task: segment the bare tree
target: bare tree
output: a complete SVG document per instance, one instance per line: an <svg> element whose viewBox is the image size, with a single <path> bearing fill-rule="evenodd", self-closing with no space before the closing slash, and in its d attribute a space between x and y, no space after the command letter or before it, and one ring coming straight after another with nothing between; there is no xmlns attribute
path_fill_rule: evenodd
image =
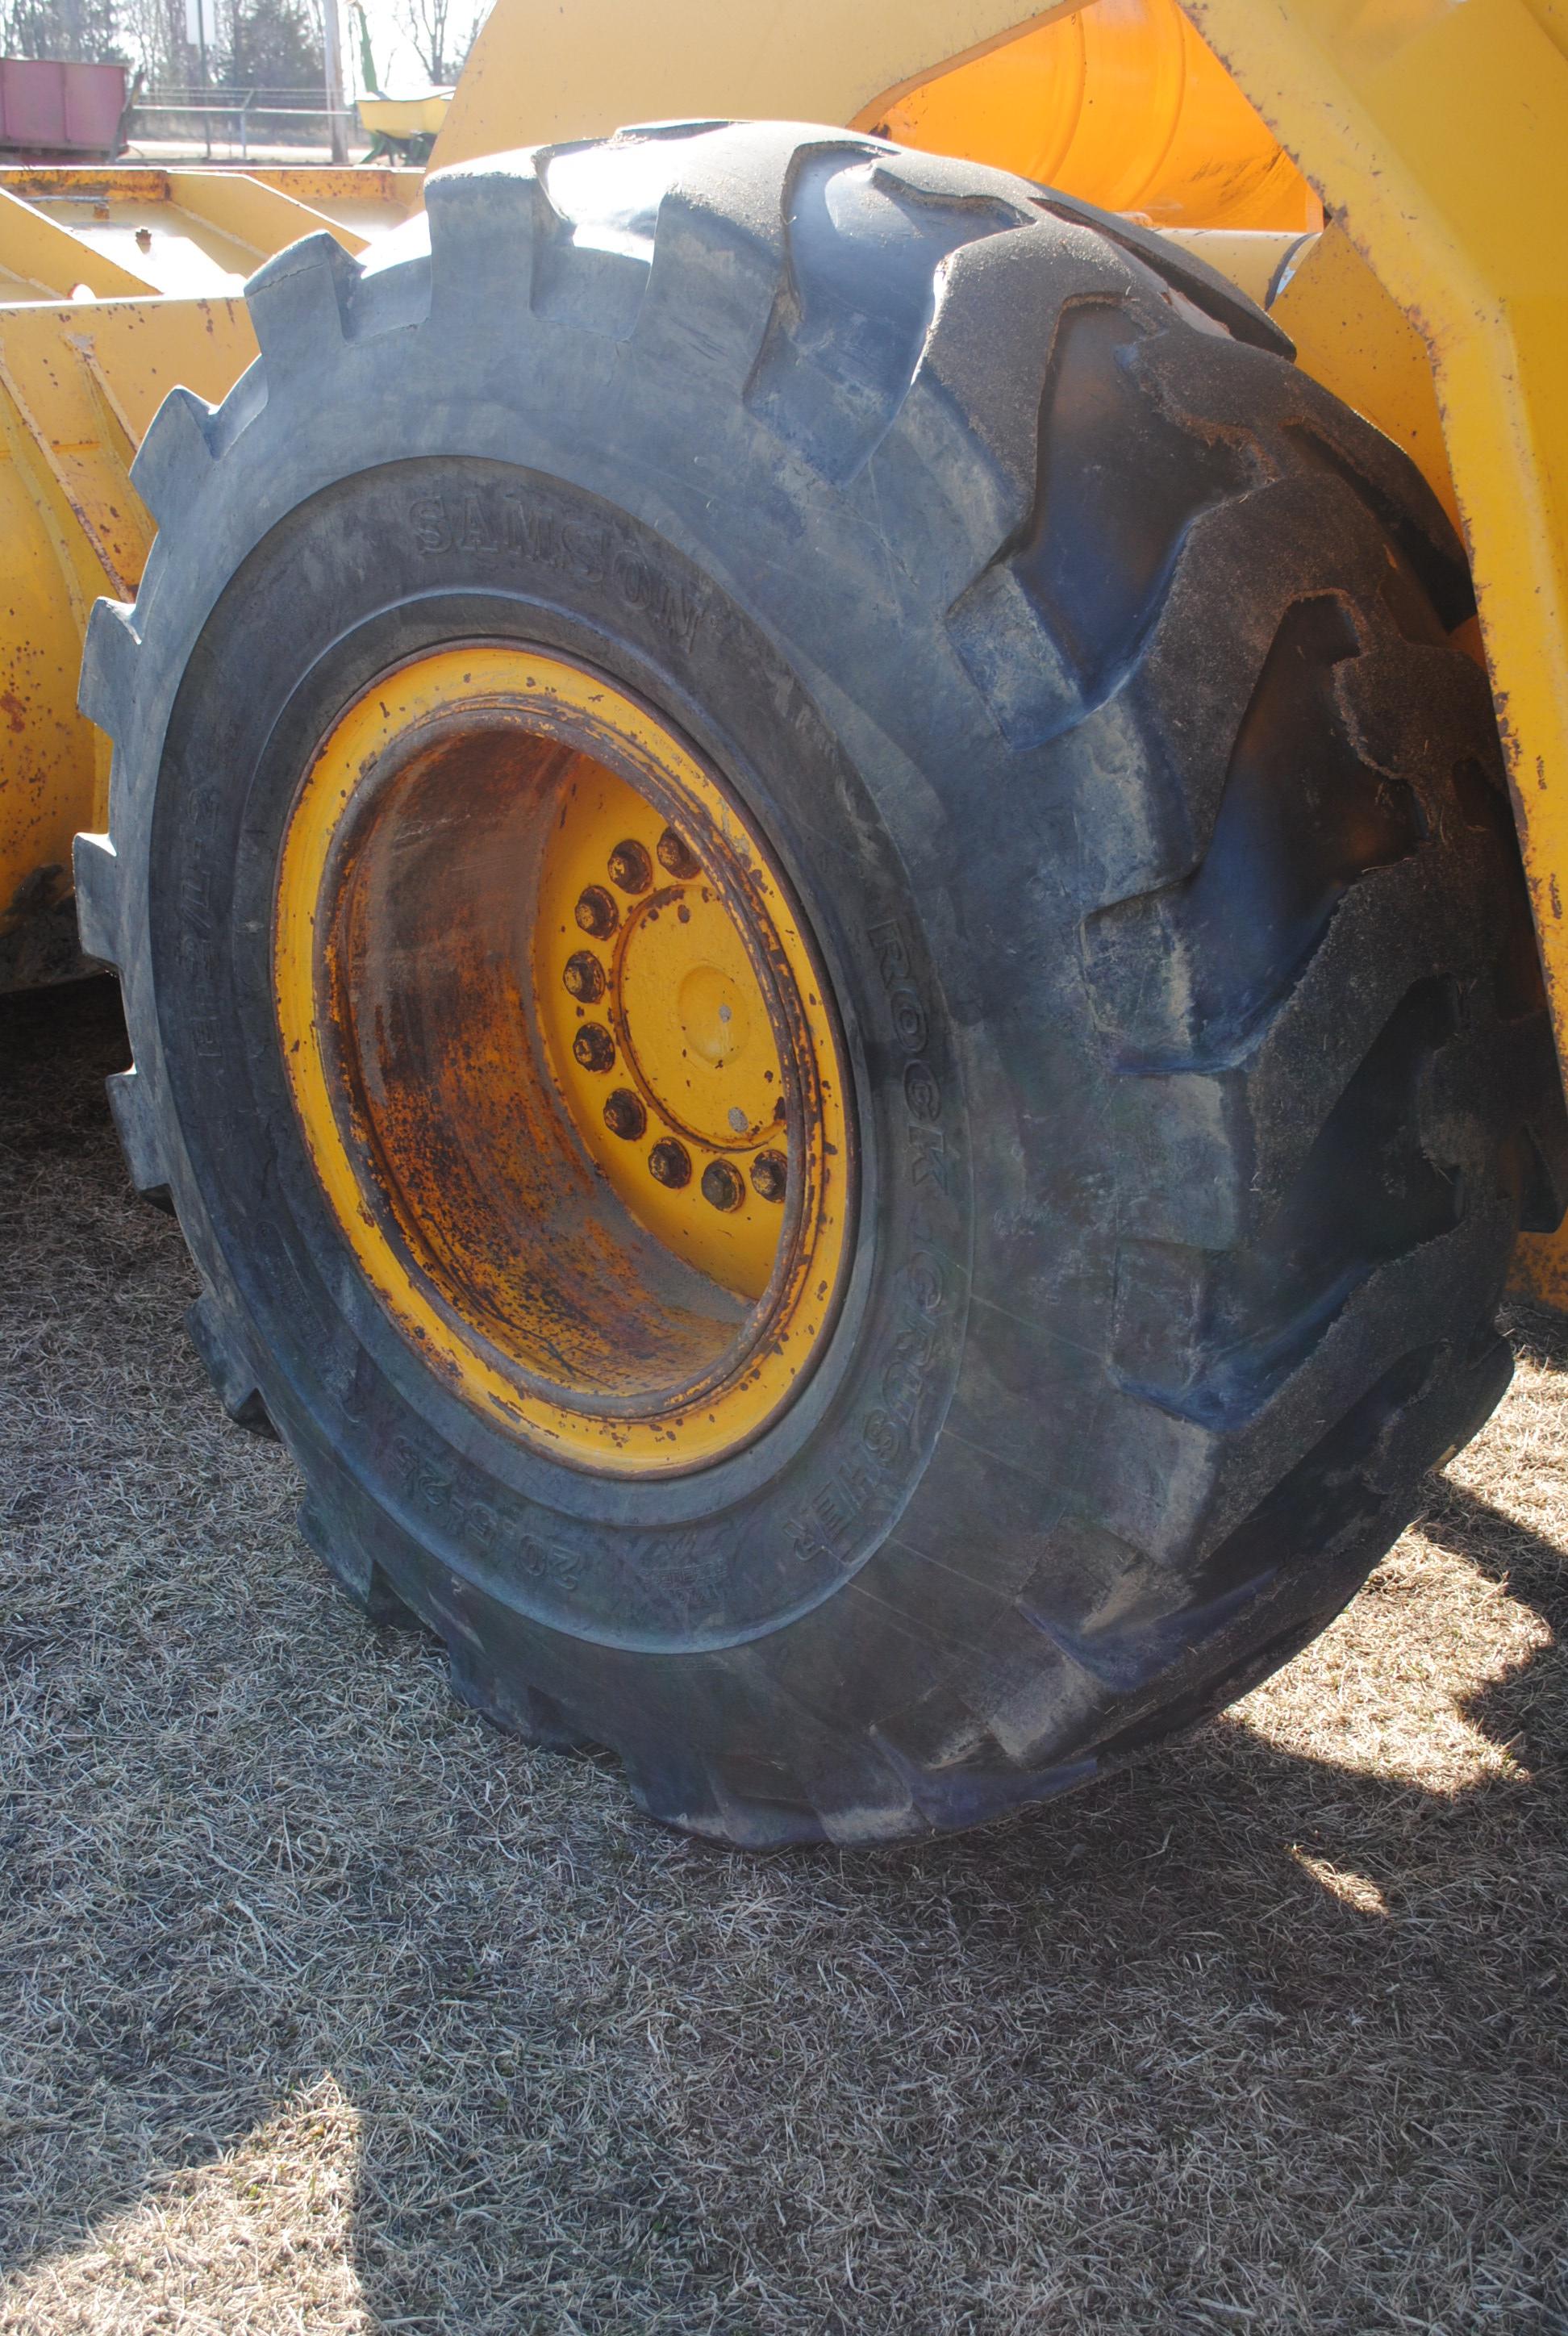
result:
<svg viewBox="0 0 1568 2336"><path fill-rule="evenodd" d="M489 0L398 0L398 20L434 84L444 84L456 79L489 9Z"/></svg>
<svg viewBox="0 0 1568 2336"><path fill-rule="evenodd" d="M124 56L113 0L0 0L0 54L25 59L123 62Z"/></svg>
<svg viewBox="0 0 1568 2336"><path fill-rule="evenodd" d="M181 84L194 78L191 46L188 41L185 0L118 0L118 15L122 35L133 58L153 88Z"/></svg>

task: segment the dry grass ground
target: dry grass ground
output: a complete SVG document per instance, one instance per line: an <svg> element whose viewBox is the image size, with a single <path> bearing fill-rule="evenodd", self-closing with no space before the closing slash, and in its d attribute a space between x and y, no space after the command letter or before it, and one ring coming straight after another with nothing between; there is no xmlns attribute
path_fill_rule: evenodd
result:
<svg viewBox="0 0 1568 2336"><path fill-rule="evenodd" d="M371 1631L340 1601L296 1535L290 1464L223 1420L179 1330L191 1275L173 1226L127 1195L98 1084L123 1057L112 994L96 988L0 1007L0 1350L6 1368L0 1443L0 2331L482 2336L634 2331L1378 2331L1568 2329L1563 1903L1568 1874L1568 1400L1549 1326L1524 1319L1515 1391L1348 1614L1322 1642L1196 1743L989 1835L908 1854L750 1862L672 1839L638 1819L611 1768L530 1755L453 1704L429 1644Z"/></svg>

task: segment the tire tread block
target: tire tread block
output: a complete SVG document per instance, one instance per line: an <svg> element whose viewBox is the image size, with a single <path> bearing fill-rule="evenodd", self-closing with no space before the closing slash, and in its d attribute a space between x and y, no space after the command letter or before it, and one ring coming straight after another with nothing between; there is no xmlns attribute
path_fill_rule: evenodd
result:
<svg viewBox="0 0 1568 2336"><path fill-rule="evenodd" d="M365 1552L340 1524L329 1524L318 1503L312 1497L303 1502L297 1519L301 1535L351 1602L375 1626L412 1630L423 1628L417 1616L403 1599L382 1565Z"/></svg>
<svg viewBox="0 0 1568 2336"><path fill-rule="evenodd" d="M457 1636L448 1640L449 1668L453 1690L457 1698L496 1725L535 1748L563 1751L584 1749L592 1740L575 1728L560 1707L548 1696L528 1685Z"/></svg>
<svg viewBox="0 0 1568 2336"><path fill-rule="evenodd" d="M76 915L83 954L114 968L120 964L122 949L122 933L121 871L115 848L107 833L80 832L73 841L73 858Z"/></svg>
<svg viewBox="0 0 1568 2336"><path fill-rule="evenodd" d="M322 230L300 239L264 263L246 282L245 298L260 352L263 368L268 379L317 364L323 346L346 338L353 292L360 272L358 263L329 232Z"/></svg>
<svg viewBox="0 0 1568 2336"><path fill-rule="evenodd" d="M141 645L131 604L101 598L91 609L85 638L77 702L81 713L118 745L123 740L136 697L136 657Z"/></svg>
<svg viewBox="0 0 1568 2336"><path fill-rule="evenodd" d="M174 1206L168 1170L163 1156L156 1111L149 1094L147 1082L134 1067L111 1076L105 1083L112 1116L133 1187L140 1196L167 1213L173 1213Z"/></svg>
<svg viewBox="0 0 1568 2336"><path fill-rule="evenodd" d="M279 1436L256 1381L256 1375L217 1299L208 1290L189 1308L185 1317L186 1329L229 1417L246 1430L274 1441Z"/></svg>
<svg viewBox="0 0 1568 2336"><path fill-rule="evenodd" d="M187 517L208 481L214 459L212 437L215 409L188 389L179 386L170 391L156 412L130 469L131 482L160 530L180 525Z"/></svg>

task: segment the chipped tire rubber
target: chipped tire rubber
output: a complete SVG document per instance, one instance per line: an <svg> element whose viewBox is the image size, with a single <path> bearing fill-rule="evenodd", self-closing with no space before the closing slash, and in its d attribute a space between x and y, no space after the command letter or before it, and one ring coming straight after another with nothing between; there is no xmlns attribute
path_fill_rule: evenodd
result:
<svg viewBox="0 0 1568 2336"><path fill-rule="evenodd" d="M248 287L261 357L218 410L177 391L154 421L134 473L161 528L136 605L94 611L83 704L115 741L110 835L78 847L84 946L120 968L135 1063L112 1096L135 1182L172 1200L204 1281L198 1335L231 1414L275 1423L306 1478L308 1535L370 1611L418 1616L446 1640L461 1694L540 1742L607 1744L657 1818L741 1844L893 1840L972 1824L1062 1788L1221 1707L1304 1644L1343 1606L1414 1511L1423 1475L1475 1431L1507 1382L1493 1315L1517 1226L1559 1217L1563 1118L1485 682L1447 637L1471 613L1465 559L1435 501L1400 453L1296 370L1276 328L1195 262L1013 178L840 132L768 125L666 127L437 174L426 213L364 268L321 235L273 259ZM268 941L281 821L316 738L375 673L441 640L540 641L597 663L700 743L744 797L794 882L829 972L857 1082L862 1209L849 1293L824 1359L784 1416L745 1452L684 1477L613 1481L565 1468L464 1406L407 1347L354 1270L307 1162L278 1064Z"/></svg>

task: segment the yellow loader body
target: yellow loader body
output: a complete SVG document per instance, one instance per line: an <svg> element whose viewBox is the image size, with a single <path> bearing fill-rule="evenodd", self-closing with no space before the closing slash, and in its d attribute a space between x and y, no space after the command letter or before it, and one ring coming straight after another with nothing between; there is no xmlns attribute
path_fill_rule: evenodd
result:
<svg viewBox="0 0 1568 2336"><path fill-rule="evenodd" d="M0 539L5 544L5 601L0 628L0 987L19 987L74 969L69 873L73 834L102 817L107 797L108 747L75 706L83 636L95 598L134 594L154 529L129 476L135 452L163 395L179 384L216 403L257 354L241 292L245 277L277 249L325 227L355 252L420 206L420 172L390 170L224 171L32 167L0 170Z"/></svg>
<svg viewBox="0 0 1568 2336"><path fill-rule="evenodd" d="M1568 1034L1568 278L1554 230L1568 194L1568 17L1555 0L1074 0L1020 17L1017 0L806 0L760 11L705 0L640 13L616 0L579 0L571 10L498 0L447 113L432 168L522 144L603 134L628 119L775 116L837 122L1036 177L1191 243L1273 312L1310 371L1407 448L1463 528L1473 564L1480 627L1472 645L1491 676L1561 1055ZM62 971L72 832L104 823L107 751L74 706L81 639L94 596L133 592L152 530L129 477L137 444L163 394L178 381L216 401L255 354L239 287L259 260L322 226L355 252L419 207L421 177L411 171L33 170L0 172L0 494L7 589L0 627L0 982L15 985ZM1521 1261L1541 1293L1568 1299L1558 1238L1527 1237Z"/></svg>

